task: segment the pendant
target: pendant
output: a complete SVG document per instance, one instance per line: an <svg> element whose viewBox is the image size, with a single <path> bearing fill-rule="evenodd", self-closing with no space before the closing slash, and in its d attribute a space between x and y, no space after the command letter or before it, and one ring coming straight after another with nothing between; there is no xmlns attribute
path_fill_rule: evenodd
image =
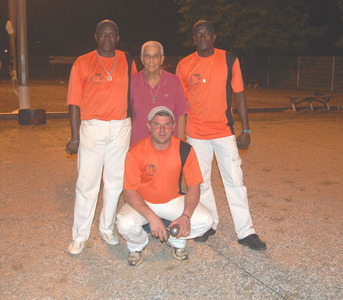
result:
<svg viewBox="0 0 343 300"><path fill-rule="evenodd" d="M112 81L112 76L110 75L107 76L107 81Z"/></svg>
<svg viewBox="0 0 343 300"><path fill-rule="evenodd" d="M154 104L156 100L156 97L154 96L152 98Z"/></svg>
<svg viewBox="0 0 343 300"><path fill-rule="evenodd" d="M204 83L206 83L206 79L204 77L203 82Z"/></svg>

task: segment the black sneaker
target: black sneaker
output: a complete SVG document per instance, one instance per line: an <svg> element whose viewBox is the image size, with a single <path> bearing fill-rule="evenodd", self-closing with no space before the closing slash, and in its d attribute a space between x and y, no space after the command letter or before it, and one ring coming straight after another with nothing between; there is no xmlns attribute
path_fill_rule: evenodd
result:
<svg viewBox="0 0 343 300"><path fill-rule="evenodd" d="M248 246L250 249L258 251L262 251L267 249L266 244L260 240L260 239L257 234L252 234L242 239L239 239L238 242L239 243L245 246Z"/></svg>
<svg viewBox="0 0 343 300"><path fill-rule="evenodd" d="M210 229L206 232L206 233L199 237L194 238L194 241L197 242L204 242L208 240L209 236L211 236L215 234L217 232L212 228Z"/></svg>

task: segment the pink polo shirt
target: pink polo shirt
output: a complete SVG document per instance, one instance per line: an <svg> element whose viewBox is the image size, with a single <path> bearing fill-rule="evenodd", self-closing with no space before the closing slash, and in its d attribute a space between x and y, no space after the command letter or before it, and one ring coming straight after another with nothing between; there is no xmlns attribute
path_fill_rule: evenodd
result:
<svg viewBox="0 0 343 300"><path fill-rule="evenodd" d="M130 93L132 110L132 126L131 145L143 138L149 136L149 132L147 126L147 117L152 108L159 106L167 106L172 112L177 120L177 117L188 113L188 106L182 86L179 80L175 75L168 72L161 68L161 76L160 83L156 85L152 92L143 68L142 71L132 77ZM177 122L175 122L174 136L177 136ZM152 96L156 96L155 103Z"/></svg>

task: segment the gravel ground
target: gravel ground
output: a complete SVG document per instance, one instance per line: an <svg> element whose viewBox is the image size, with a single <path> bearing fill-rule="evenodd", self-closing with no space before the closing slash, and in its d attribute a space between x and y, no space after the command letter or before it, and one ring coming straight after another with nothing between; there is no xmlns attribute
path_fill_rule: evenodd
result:
<svg viewBox="0 0 343 300"><path fill-rule="evenodd" d="M20 126L16 120L0 121L0 164L1 170L0 189L0 231L2 239L0 245L0 289L1 299L343 299L343 245L343 204L342 200L343 162L343 112L319 112L251 114L252 143L248 150L241 152L245 182L247 186L252 217L258 234L267 243L268 251L261 253L252 251L238 244L233 227L218 169L215 162L212 177L213 185L221 219L216 235L201 245L189 240L187 247L190 253L190 260L183 262L174 260L167 246L152 239L144 252L144 261L139 267L129 267L126 262L127 254L124 240L120 238L120 245L111 247L104 244L98 234L98 221L102 201L100 196L90 238L83 253L76 257L69 256L66 250L71 237L76 176L76 158L69 156L63 151L70 132L68 119L47 120L47 125Z"/></svg>

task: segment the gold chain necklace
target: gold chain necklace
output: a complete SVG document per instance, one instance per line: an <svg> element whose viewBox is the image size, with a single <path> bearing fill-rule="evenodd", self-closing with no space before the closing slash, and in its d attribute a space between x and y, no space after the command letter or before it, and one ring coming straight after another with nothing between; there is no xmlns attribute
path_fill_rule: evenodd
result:
<svg viewBox="0 0 343 300"><path fill-rule="evenodd" d="M159 76L158 87L156 93L154 91L154 87L155 89L156 85L152 88L149 82L148 77L146 73L145 71L145 73L148 85L149 90L151 94L153 103L155 104L157 96L158 93L161 85L161 70L159 70Z"/></svg>
<svg viewBox="0 0 343 300"><path fill-rule="evenodd" d="M153 103L155 104L157 95L159 91L161 84L161 80L160 78L158 85L158 87L156 93L154 93L154 89L151 87L149 83L148 84L149 88L152 98Z"/></svg>
<svg viewBox="0 0 343 300"><path fill-rule="evenodd" d="M213 55L213 59L211 60L210 67L205 69L208 70L209 68L209 72L208 73L204 71L203 73L203 71L200 67L200 60L198 57L198 68L202 74L199 74L201 78L201 80L204 84L205 83L209 80L211 74L214 61L215 57ZM205 75L209 74L208 75L208 76ZM207 76L207 81L206 79Z"/></svg>
<svg viewBox="0 0 343 300"><path fill-rule="evenodd" d="M115 54L115 58L113 66L111 71L109 73L106 69L102 63L98 53L98 51L97 52L96 51L97 57L102 67L108 76L107 77L107 81L112 81L112 77L111 75L113 72L116 64L116 60L117 56Z"/></svg>
<svg viewBox="0 0 343 300"><path fill-rule="evenodd" d="M197 64L194 70L196 79L195 78L195 83L193 83L192 87L191 85L189 90L192 97L192 98L196 98L198 95L202 90L203 83L204 84L205 84L209 82L210 77L215 57L214 55L213 57L208 68L207 69L205 64L205 68L201 67L200 62L200 58L197 58Z"/></svg>

